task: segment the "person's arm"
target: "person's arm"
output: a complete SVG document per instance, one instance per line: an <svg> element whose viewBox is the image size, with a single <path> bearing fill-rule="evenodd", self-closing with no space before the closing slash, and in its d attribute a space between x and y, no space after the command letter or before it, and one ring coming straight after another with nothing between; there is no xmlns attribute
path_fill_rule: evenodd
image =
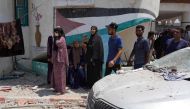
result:
<svg viewBox="0 0 190 109"><path fill-rule="evenodd" d="M69 62L67 49L66 42L64 37L61 37L60 39L56 41L56 45L58 46L58 51L57 58L58 62L65 62L66 66L69 66Z"/></svg>
<svg viewBox="0 0 190 109"><path fill-rule="evenodd" d="M123 52L123 48L119 48L119 50L115 57L114 58L114 59L109 62L109 67L113 67L118 59L120 59L118 58L122 56L121 55Z"/></svg>
<svg viewBox="0 0 190 109"><path fill-rule="evenodd" d="M114 60L113 58L114 63L120 58L124 50L123 48L119 48L119 50L117 54L114 58Z"/></svg>
<svg viewBox="0 0 190 109"><path fill-rule="evenodd" d="M133 58L135 53L134 49L135 47L135 43L131 53L127 63L128 66L131 66L132 64L132 58Z"/></svg>

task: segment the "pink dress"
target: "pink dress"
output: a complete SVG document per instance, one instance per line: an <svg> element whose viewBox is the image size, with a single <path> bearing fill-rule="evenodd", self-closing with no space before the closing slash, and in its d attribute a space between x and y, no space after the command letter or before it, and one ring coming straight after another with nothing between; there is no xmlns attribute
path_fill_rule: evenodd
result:
<svg viewBox="0 0 190 109"><path fill-rule="evenodd" d="M56 52L54 49L52 55L53 69L51 83L52 87L58 92L65 93L66 81L66 76L67 68L69 64L68 60L68 56L66 42L64 37L61 37L56 43L58 47L58 49Z"/></svg>

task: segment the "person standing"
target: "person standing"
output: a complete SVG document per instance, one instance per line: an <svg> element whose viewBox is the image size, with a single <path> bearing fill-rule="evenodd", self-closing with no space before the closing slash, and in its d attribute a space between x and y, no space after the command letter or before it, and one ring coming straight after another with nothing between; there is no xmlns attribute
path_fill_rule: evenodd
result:
<svg viewBox="0 0 190 109"><path fill-rule="evenodd" d="M47 83L50 84L51 78L53 67L53 65L51 61L52 55L53 39L53 37L51 36L48 37L47 47L47 51L48 65L48 70L47 79Z"/></svg>
<svg viewBox="0 0 190 109"><path fill-rule="evenodd" d="M66 75L67 69L69 65L67 49L65 38L64 32L63 32L62 28L55 28L54 31L54 39L52 55L52 62L53 66L52 79L51 84L52 86L55 90L55 92L60 92L62 94L66 92L65 88L66 86Z"/></svg>
<svg viewBox="0 0 190 109"><path fill-rule="evenodd" d="M103 62L104 58L104 54L103 43L101 38L102 37L98 35L98 28L96 26L92 26L91 29L91 35L89 41L87 45L86 57L84 58L86 58L87 66L87 81L88 87L92 87L94 83L100 79L102 74L102 65L104 61Z"/></svg>
<svg viewBox="0 0 190 109"><path fill-rule="evenodd" d="M135 43L129 58L128 63L130 66L132 63L132 59L134 56L134 69L137 69L143 67L143 65L147 64L149 59L149 53L150 49L148 41L143 37L143 35L145 27L141 25L137 25L139 26L136 26L136 33L137 39Z"/></svg>
<svg viewBox="0 0 190 109"><path fill-rule="evenodd" d="M73 47L70 52L69 57L70 66L69 67L70 73L69 71L70 84L72 88L79 88L79 86L83 86L85 81L85 78L84 65L82 61L84 59L82 59L84 56L84 52L82 51L82 47L80 47L80 45L78 41L74 41L73 43Z"/></svg>
<svg viewBox="0 0 190 109"><path fill-rule="evenodd" d="M169 39L167 42L167 47L165 51L166 51L165 54L166 55L173 52L183 48L188 47L188 42L180 37L182 37L182 35L183 29L179 28L175 28L177 29L173 29L173 36L174 38Z"/></svg>
<svg viewBox="0 0 190 109"><path fill-rule="evenodd" d="M121 68L120 63L121 65L121 58L120 58L123 51L123 48L122 41L119 35L116 34L116 33L118 26L116 23L113 22L107 26L108 32L108 33L110 36L108 43L109 51L108 50L108 55L106 65L106 69L105 76L109 75L110 73L111 75L112 70L115 72Z"/></svg>

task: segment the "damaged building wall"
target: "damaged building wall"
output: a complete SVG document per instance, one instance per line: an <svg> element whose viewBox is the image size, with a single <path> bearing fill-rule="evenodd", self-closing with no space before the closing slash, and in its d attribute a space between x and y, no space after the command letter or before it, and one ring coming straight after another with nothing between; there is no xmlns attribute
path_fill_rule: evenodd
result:
<svg viewBox="0 0 190 109"><path fill-rule="evenodd" d="M8 22L13 20L14 18L14 7L13 9L14 5L13 0L0 0L0 22ZM0 58L0 76L1 76L6 73L10 72L12 69L12 65L13 67L12 63L12 59L11 57L8 57L4 58Z"/></svg>

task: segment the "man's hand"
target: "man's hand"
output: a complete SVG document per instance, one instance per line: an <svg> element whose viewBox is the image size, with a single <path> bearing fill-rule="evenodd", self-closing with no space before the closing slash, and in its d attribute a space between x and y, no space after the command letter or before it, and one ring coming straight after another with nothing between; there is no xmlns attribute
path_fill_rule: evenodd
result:
<svg viewBox="0 0 190 109"><path fill-rule="evenodd" d="M109 62L108 67L113 67L115 63L113 60Z"/></svg>

